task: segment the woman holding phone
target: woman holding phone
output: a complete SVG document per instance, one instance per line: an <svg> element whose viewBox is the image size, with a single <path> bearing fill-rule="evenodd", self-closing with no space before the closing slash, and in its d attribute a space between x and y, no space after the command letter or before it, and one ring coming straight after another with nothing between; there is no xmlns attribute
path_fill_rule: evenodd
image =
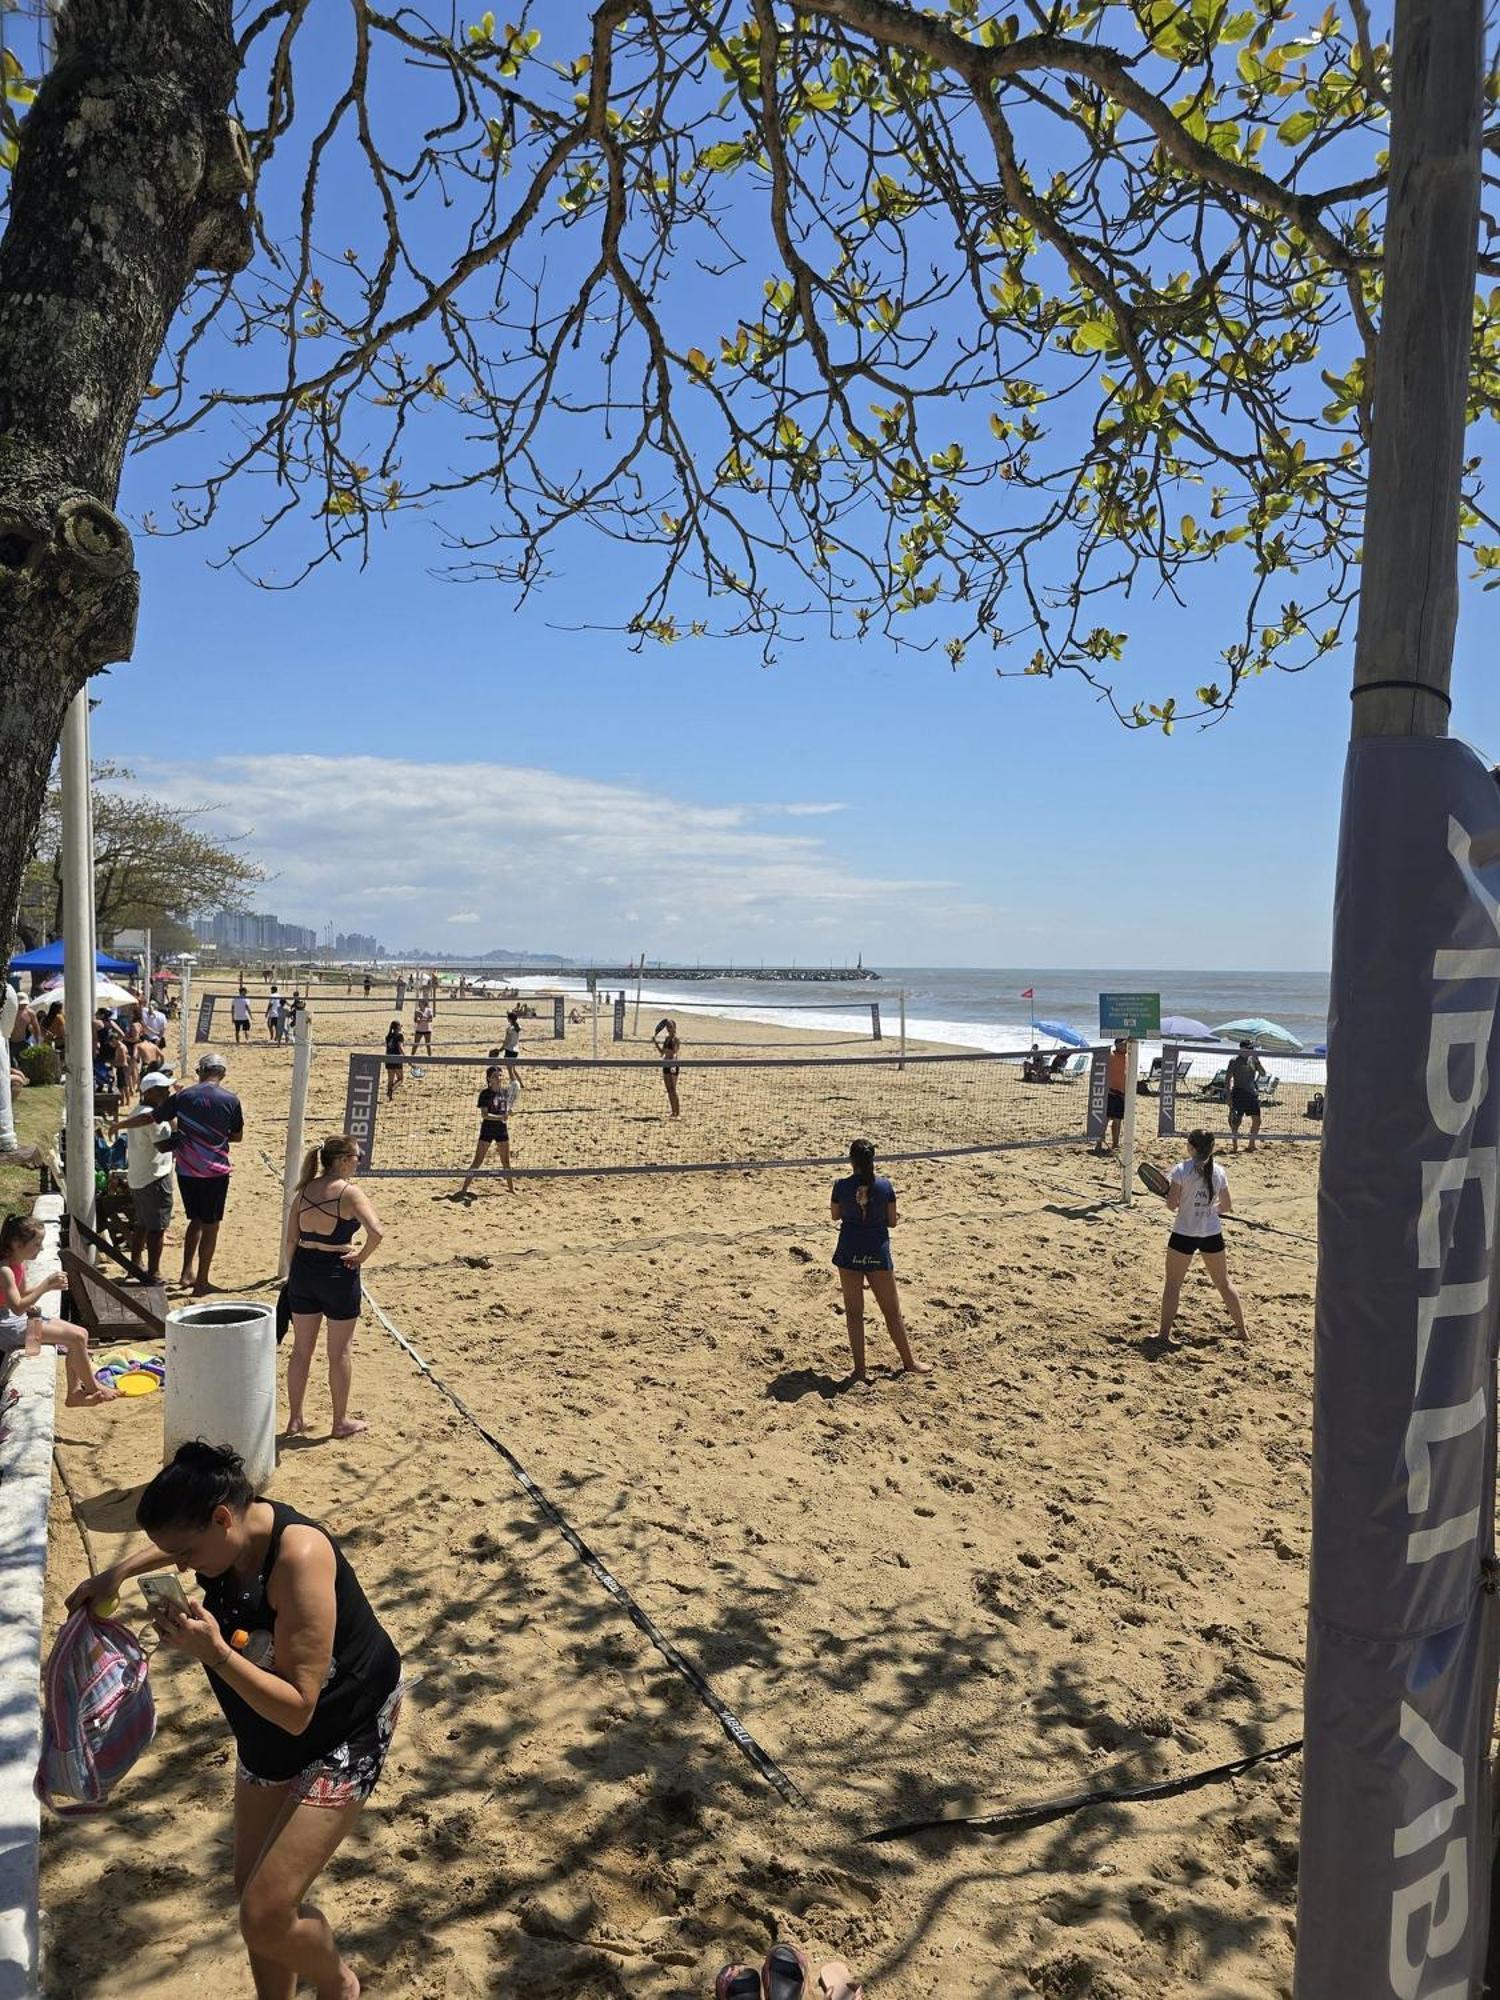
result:
<svg viewBox="0 0 1500 2000"><path fill-rule="evenodd" d="M380 1777L400 1712L401 1656L373 1612L336 1540L288 1505L256 1496L237 1453L198 1440L185 1444L140 1495L135 1520L150 1539L146 1548L82 1582L66 1599L70 1610L117 1595L126 1580L169 1567L194 1571L203 1599L177 1603L153 1592L152 1616L162 1643L201 1662L239 1750L234 1799L233 1880L257 2000L291 2000L300 1979L326 2000L357 2000L361 1987L320 1911L302 1900L349 1833Z"/></svg>

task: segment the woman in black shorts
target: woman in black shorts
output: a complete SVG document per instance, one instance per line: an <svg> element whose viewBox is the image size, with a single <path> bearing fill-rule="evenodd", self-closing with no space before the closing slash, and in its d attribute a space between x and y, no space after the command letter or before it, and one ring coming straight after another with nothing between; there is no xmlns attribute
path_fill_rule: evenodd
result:
<svg viewBox="0 0 1500 2000"><path fill-rule="evenodd" d="M670 1116L675 1119L681 1115L677 1088L679 1075L680 1042L673 1018L664 1017L653 1032L653 1044L662 1060L661 1072L670 1108Z"/></svg>
<svg viewBox="0 0 1500 2000"><path fill-rule="evenodd" d="M307 1433L303 1403L320 1327L327 1321L327 1352L333 1438L353 1436L368 1429L368 1422L347 1412L352 1380L352 1343L362 1305L360 1269L382 1242L383 1228L367 1196L353 1183L360 1159L358 1141L343 1134L331 1136L307 1154L288 1216L286 1243L289 1260L287 1288L294 1344L287 1370L289 1406L288 1437ZM352 1238L363 1229L364 1242L356 1250Z"/></svg>
<svg viewBox="0 0 1500 2000"><path fill-rule="evenodd" d="M401 1023L397 1020L392 1020L385 1036L385 1059L387 1098L392 1099L403 1077L404 1071L405 1039Z"/></svg>
<svg viewBox="0 0 1500 2000"><path fill-rule="evenodd" d="M507 1188L512 1195L516 1190L511 1176L508 1119L515 1101L516 1085L506 1085L503 1069L499 1063L492 1063L485 1072L485 1088L478 1094L477 1103L481 1118L480 1131L473 1160L463 1183L451 1198L459 1201L468 1198L474 1177L483 1164L492 1144L498 1146L502 1167L505 1171Z"/></svg>
<svg viewBox="0 0 1500 2000"><path fill-rule="evenodd" d="M322 1913L303 1900L351 1830L381 1775L403 1700L401 1657L376 1617L339 1545L324 1528L285 1504L256 1496L239 1457L229 1448L196 1441L184 1444L143 1491L135 1515L149 1545L78 1585L66 1601L70 1610L117 1596L128 1579L168 1567L194 1571L203 1600L152 1612L162 1644L201 1662L235 1740L239 1758L234 1791L233 1882L256 1995L289 1995L302 1982L322 1995L353 1995L360 1989Z"/></svg>
<svg viewBox="0 0 1500 2000"><path fill-rule="evenodd" d="M1166 1270L1161 1309L1160 1336L1163 1343L1170 1343L1182 1285L1195 1253L1201 1254L1207 1274L1222 1298L1239 1337L1247 1337L1241 1302L1228 1278L1221 1218L1232 1212L1226 1172L1214 1161L1214 1135L1197 1129L1187 1136L1192 1155L1172 1169L1165 1199L1174 1222L1166 1250Z"/></svg>
<svg viewBox="0 0 1500 2000"><path fill-rule="evenodd" d="M927 1373L930 1365L915 1360L901 1311L888 1232L897 1224L896 1190L888 1179L875 1173L875 1147L866 1139L854 1139L849 1150L851 1173L832 1184L830 1207L831 1220L841 1225L832 1261L839 1274L852 1362L852 1380L867 1382L863 1293L867 1286L874 1295L905 1373Z"/></svg>

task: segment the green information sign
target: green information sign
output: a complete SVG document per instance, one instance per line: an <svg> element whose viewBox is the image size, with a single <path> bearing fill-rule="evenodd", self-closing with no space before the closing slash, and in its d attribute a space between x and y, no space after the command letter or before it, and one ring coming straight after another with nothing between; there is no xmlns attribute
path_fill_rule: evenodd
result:
<svg viewBox="0 0 1500 2000"><path fill-rule="evenodd" d="M1099 995L1099 1017L1101 1032L1113 1035L1125 1035L1135 1038L1157 1035L1161 1029L1160 993L1106 992Z"/></svg>

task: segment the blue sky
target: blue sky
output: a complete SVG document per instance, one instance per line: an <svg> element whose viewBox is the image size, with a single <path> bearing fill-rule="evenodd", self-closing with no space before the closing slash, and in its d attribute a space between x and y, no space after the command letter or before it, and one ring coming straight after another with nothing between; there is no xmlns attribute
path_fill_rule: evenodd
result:
<svg viewBox="0 0 1500 2000"><path fill-rule="evenodd" d="M1340 773L1349 715L1347 649L1309 673L1254 685L1230 720L1209 732L1126 733L1080 683L998 680L977 651L954 673L940 656L897 655L885 641L804 640L766 669L753 645L715 640L633 652L615 625L633 608L627 562L578 534L557 549L551 581L519 611L504 586L446 581L435 519L411 513L377 537L371 566L326 565L293 590L264 591L233 569L213 569L221 535L137 540L144 595L135 660L96 685L95 754L130 764L147 787L183 803L205 802L275 875L261 901L291 921L373 931L389 945L479 951L500 944L582 953L852 959L901 964L1319 967L1326 964ZM1199 569L1185 613L1136 612L1138 691L1147 696L1211 677L1231 580ZM1454 729L1481 745L1500 743L1496 697L1481 668L1488 603L1470 595L1460 634ZM171 479L193 465L197 440L129 463L121 498L128 516L169 515ZM683 276L674 303L686 316L716 311L705 279ZM294 528L270 558L288 570L307 543Z"/></svg>

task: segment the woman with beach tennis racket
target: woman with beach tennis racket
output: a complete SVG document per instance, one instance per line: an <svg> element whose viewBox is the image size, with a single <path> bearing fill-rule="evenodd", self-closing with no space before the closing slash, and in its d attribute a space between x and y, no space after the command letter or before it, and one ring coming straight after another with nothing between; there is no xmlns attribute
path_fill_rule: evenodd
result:
<svg viewBox="0 0 1500 2000"><path fill-rule="evenodd" d="M1168 1239L1160 1324L1160 1341L1170 1344L1183 1283L1194 1255L1201 1254L1208 1276L1224 1302L1239 1337L1247 1337L1242 1305L1228 1277L1221 1219L1233 1211L1226 1173L1214 1158L1214 1137L1208 1131L1196 1130L1187 1135L1191 1154L1167 1175L1145 1162L1137 1170L1144 1185L1165 1199L1174 1223Z"/></svg>

